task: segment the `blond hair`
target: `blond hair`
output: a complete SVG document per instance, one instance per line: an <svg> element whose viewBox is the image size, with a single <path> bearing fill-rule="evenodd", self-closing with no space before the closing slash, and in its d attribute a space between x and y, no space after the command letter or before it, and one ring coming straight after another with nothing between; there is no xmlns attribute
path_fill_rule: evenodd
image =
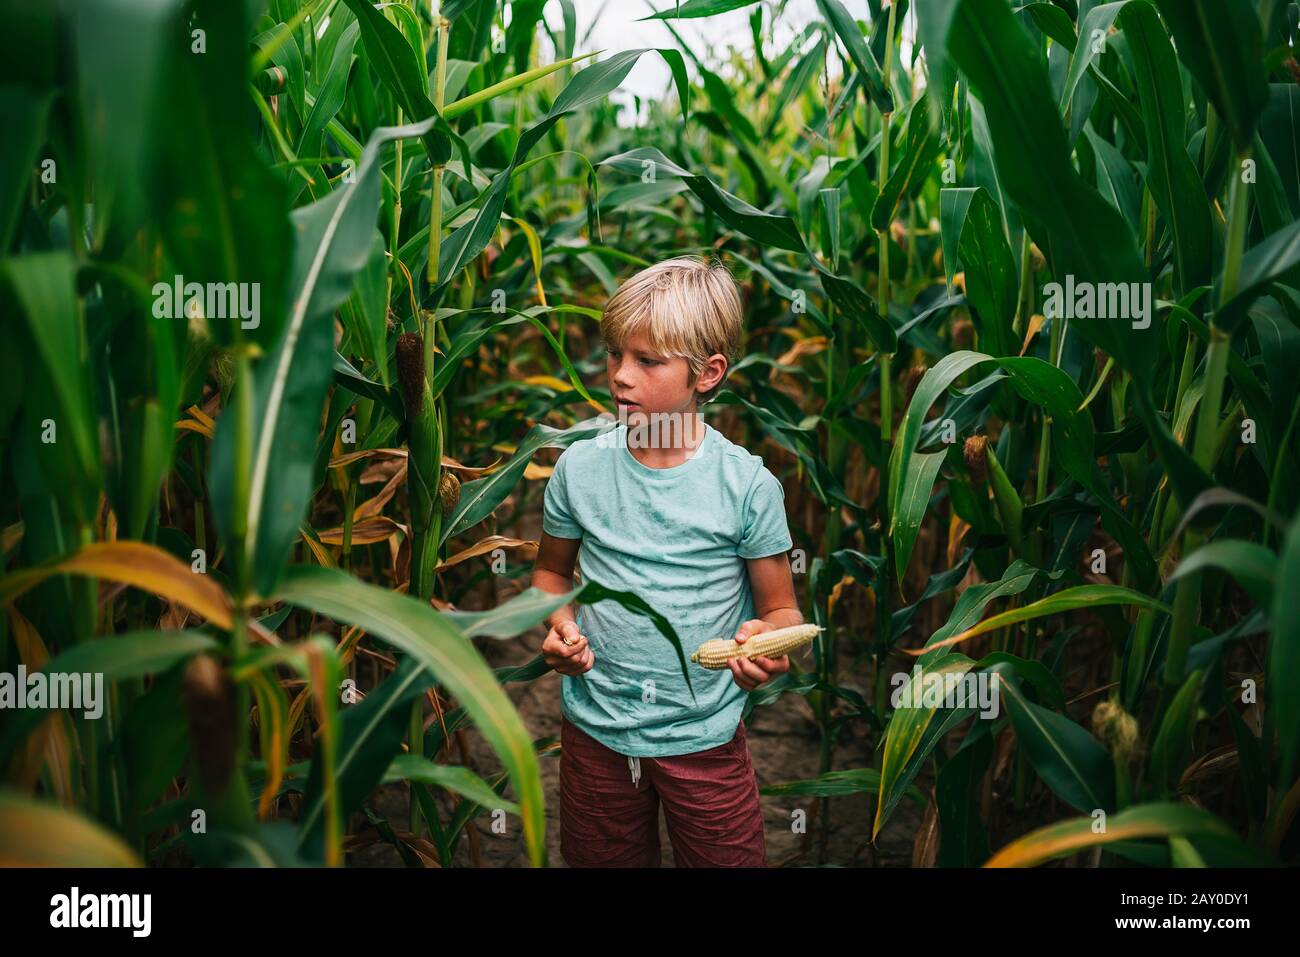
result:
<svg viewBox="0 0 1300 957"><path fill-rule="evenodd" d="M742 328L742 304L739 289L728 268L719 260L685 256L662 261L638 272L620 286L607 303L601 322L601 333L607 345L621 346L629 336L643 334L658 354L687 359L692 385L698 380L710 355L724 354L730 368L736 360ZM722 388L726 373L716 386L699 396L700 405L712 400Z"/></svg>

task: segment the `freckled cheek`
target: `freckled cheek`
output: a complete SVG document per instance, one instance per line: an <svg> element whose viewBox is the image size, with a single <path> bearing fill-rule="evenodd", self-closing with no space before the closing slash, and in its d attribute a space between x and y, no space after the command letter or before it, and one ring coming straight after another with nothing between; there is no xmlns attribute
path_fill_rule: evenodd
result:
<svg viewBox="0 0 1300 957"><path fill-rule="evenodd" d="M671 391L671 378L665 375L661 368L647 370L645 388L649 393L658 399Z"/></svg>

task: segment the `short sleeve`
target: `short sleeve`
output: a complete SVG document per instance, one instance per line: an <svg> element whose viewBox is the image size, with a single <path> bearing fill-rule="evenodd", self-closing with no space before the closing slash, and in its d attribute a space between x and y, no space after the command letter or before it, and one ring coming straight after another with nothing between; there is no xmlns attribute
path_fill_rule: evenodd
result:
<svg viewBox="0 0 1300 957"><path fill-rule="evenodd" d="M793 545L788 526L784 503L784 491L778 479L765 467L760 467L742 510L743 516L742 531L737 551L738 556L746 559L764 557L789 551Z"/></svg>
<svg viewBox="0 0 1300 957"><path fill-rule="evenodd" d="M543 531L547 534L558 538L577 539L582 538L582 529L572 515L569 504L566 475L567 450L558 459L544 490L543 517Z"/></svg>

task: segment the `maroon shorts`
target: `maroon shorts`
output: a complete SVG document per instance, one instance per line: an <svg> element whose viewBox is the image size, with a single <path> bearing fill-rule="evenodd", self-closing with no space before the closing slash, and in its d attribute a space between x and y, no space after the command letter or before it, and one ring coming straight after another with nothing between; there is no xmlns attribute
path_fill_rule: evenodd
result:
<svg viewBox="0 0 1300 957"><path fill-rule="evenodd" d="M661 802L677 867L767 867L767 859L757 783L742 721L730 742L702 751L678 756L630 758L604 745L561 716L560 786L561 856L570 867L656 867L660 866L659 807Z"/></svg>

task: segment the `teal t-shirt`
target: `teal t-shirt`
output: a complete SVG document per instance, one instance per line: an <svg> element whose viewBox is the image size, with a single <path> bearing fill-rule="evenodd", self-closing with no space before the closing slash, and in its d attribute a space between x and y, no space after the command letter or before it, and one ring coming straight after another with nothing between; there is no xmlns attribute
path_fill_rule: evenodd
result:
<svg viewBox="0 0 1300 957"><path fill-rule="evenodd" d="M579 676L562 676L562 711L565 718L608 747L627 756L660 757L693 753L730 742L740 721L747 693L736 684L730 670L708 671L688 658L706 640L733 637L741 622L757 617L745 559L783 553L792 547L781 484L762 461L706 424L705 439L685 463L660 470L639 463L627 447L625 424L596 437L575 442L560 455L544 493L543 530L551 536L581 540L578 561L582 579L636 594L669 620L682 643L695 695L693 700L673 647L649 620L610 600L576 606L576 618L596 657L592 669Z"/></svg>

